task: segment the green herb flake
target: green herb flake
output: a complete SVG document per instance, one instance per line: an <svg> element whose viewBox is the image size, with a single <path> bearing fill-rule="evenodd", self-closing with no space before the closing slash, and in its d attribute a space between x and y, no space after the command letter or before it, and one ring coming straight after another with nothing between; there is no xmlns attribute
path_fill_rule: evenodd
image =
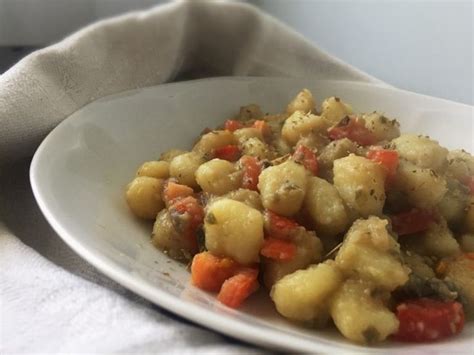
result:
<svg viewBox="0 0 474 355"><path fill-rule="evenodd" d="M362 333L362 334L367 344L372 344L376 342L380 339L380 334L378 330L374 327L372 326L368 326Z"/></svg>
<svg viewBox="0 0 474 355"><path fill-rule="evenodd" d="M209 224L217 224L217 222L216 218L214 214L210 212L206 216L205 222Z"/></svg>

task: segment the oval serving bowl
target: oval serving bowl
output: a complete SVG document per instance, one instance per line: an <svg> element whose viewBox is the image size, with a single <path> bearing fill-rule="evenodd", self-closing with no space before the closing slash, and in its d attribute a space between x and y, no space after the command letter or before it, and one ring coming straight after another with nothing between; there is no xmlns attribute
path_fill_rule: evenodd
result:
<svg viewBox="0 0 474 355"><path fill-rule="evenodd" d="M400 121L403 132L413 132L431 136L450 149L461 148L474 152L473 107L378 85L339 81L319 81L310 79L231 77L199 80L163 85L130 91L102 98L77 111L56 127L40 145L32 162L30 174L34 195L45 217L61 238L82 257L108 276L134 292L168 310L211 329L245 341L279 350L305 352L333 352L337 351L373 353L387 352L392 353L422 352L439 353L473 351L474 324L468 323L461 336L430 344L412 344L389 342L370 347L350 343L332 330L316 330L302 328L285 320L277 314L268 296L262 290L254 296L239 310L228 309L217 302L214 297L189 284L189 274L185 266L170 259L150 244L151 225L137 220L129 211L123 196L125 186L133 177L137 167L144 161L157 159L160 153L171 148L190 148L197 135L206 127L214 127L235 114L242 105L258 103L265 112L279 112L300 89L309 88L318 101L330 96L338 96L353 106L356 112L370 112L376 110Z"/></svg>

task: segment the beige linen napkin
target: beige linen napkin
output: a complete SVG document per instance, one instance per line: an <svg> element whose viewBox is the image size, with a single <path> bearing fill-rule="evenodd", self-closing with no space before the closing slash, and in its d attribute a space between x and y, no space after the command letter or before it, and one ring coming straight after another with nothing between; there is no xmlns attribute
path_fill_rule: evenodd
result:
<svg viewBox="0 0 474 355"><path fill-rule="evenodd" d="M308 41L279 22L250 6L227 2L196 1L192 2L176 2L147 11L132 13L94 24L70 36L59 43L29 55L0 77L0 285L1 307L0 352L103 352L230 353L255 352L260 351L201 328L176 317L136 296L99 273L73 253L48 226L38 209L32 195L28 179L29 161L39 143L58 123L79 108L100 97L130 89L190 78L229 75L294 76L360 81L378 81L312 46Z"/></svg>

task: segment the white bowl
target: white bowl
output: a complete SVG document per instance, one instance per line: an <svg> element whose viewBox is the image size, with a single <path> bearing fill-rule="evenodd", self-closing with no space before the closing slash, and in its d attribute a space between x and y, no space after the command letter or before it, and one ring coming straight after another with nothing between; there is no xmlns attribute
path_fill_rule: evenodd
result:
<svg viewBox="0 0 474 355"><path fill-rule="evenodd" d="M340 96L359 112L380 111L401 121L402 130L428 134L449 148L462 148L474 151L473 107L386 87L359 83L280 78L238 78L232 77L201 80L164 85L131 91L107 97L94 102L76 112L55 128L38 148L31 166L31 182L35 196L42 211L59 236L81 256L111 278L138 294L170 311L217 331L253 343L280 350L312 352L332 352L336 351L374 353L386 352L401 353L424 351L441 353L466 351L472 353L474 326L469 323L460 336L431 344L407 344L388 342L371 348L349 343L334 331L322 331L301 328L285 320L276 313L271 302L263 291L253 296L241 310L231 310L216 302L215 297L190 285L188 272L184 266L170 259L150 244L151 225L136 220L129 211L123 197L124 187L133 177L137 167L144 161L158 158L160 153L170 148L189 148L197 135L205 127L213 127L235 114L241 105L257 103L267 112L279 112L300 89L305 87L311 90L318 101L329 96Z"/></svg>

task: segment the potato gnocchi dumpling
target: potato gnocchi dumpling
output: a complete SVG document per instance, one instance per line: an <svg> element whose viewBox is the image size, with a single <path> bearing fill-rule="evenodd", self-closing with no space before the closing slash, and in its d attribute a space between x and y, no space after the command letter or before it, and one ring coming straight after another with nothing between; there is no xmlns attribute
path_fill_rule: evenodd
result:
<svg viewBox="0 0 474 355"><path fill-rule="evenodd" d="M190 240L186 238L178 231L176 226L173 222L170 211L166 210L162 210L157 216L153 226L152 237L152 244L161 249L171 257L178 260L186 260L189 256L188 250L191 250Z"/></svg>
<svg viewBox="0 0 474 355"><path fill-rule="evenodd" d="M466 151L462 150L455 150L449 152L447 156L447 162L448 166L447 169L447 174L451 176L460 181L464 181L474 176L474 157Z"/></svg>
<svg viewBox="0 0 474 355"><path fill-rule="evenodd" d="M204 192L216 195L222 195L228 192L238 189L241 185L241 173L236 168L234 164L228 161L220 159L213 159L199 166L195 173L195 178L198 184Z"/></svg>
<svg viewBox="0 0 474 355"><path fill-rule="evenodd" d="M277 311L287 318L295 321L308 322L314 322L320 319L327 320L328 306L333 295L341 285L343 280L343 275L337 267L332 261L322 263L311 266L307 269L295 271L279 280L273 287L271 293L271 297L275 304Z"/></svg>
<svg viewBox="0 0 474 355"><path fill-rule="evenodd" d="M244 128L238 129L233 132L235 137L237 138L239 144L242 145L247 141L250 139L255 138L259 139L259 140L263 141L263 136L261 131L256 128L252 127L246 127L248 128Z"/></svg>
<svg viewBox="0 0 474 355"><path fill-rule="evenodd" d="M352 153L356 154L358 151L358 145L354 142L347 138L343 138L338 140L332 141L323 148L320 153L318 157L318 164L321 172L320 175L328 180L332 181L333 177L333 169L334 161L341 158L348 156Z"/></svg>
<svg viewBox="0 0 474 355"><path fill-rule="evenodd" d="M268 145L257 138L248 138L245 142L241 144L241 149L243 154L253 156L258 158L262 160L267 159L272 159L272 153Z"/></svg>
<svg viewBox="0 0 474 355"><path fill-rule="evenodd" d="M195 189L198 185L196 181L195 174L197 170L205 161L203 157L199 154L194 152L190 152L179 155L172 159L169 165L169 171L170 177L174 178L181 184L187 185Z"/></svg>
<svg viewBox="0 0 474 355"><path fill-rule="evenodd" d="M394 139L391 143L392 148L398 152L400 157L416 165L418 168L431 169L435 171L441 171L445 166L447 162L448 149L441 147L437 141L433 140L426 136L410 134L404 134L399 137Z"/></svg>
<svg viewBox="0 0 474 355"><path fill-rule="evenodd" d="M349 156L335 160L333 169L334 177L334 185L347 206L359 215L363 217L367 217L371 215L381 215L385 200L385 176L383 168L377 163L366 158L351 154Z"/></svg>
<svg viewBox="0 0 474 355"><path fill-rule="evenodd" d="M214 129L204 128L191 150L171 149L139 166L125 190L125 199L131 212L139 218L152 221L151 243L170 257L191 266L191 284L207 292L216 293L219 302L236 309L260 287L268 292L277 312L290 321L314 328L335 326L344 337L358 344L371 344L391 339L414 342L439 340L460 333L466 320L474 317L474 157L465 150L448 150L432 137L400 132L400 124L386 112L358 112L341 98L329 97L318 103L308 89L303 89L288 103L281 103L281 112L269 113L256 104L244 105Z"/></svg>
<svg viewBox="0 0 474 355"><path fill-rule="evenodd" d="M438 208L440 213L448 222L452 226L460 225L465 214L469 201L466 186L461 183L457 180L452 178L447 178L447 190L440 202L439 201Z"/></svg>
<svg viewBox="0 0 474 355"><path fill-rule="evenodd" d="M331 184L325 180L317 177L311 177L309 180L308 187L304 203L304 207L311 218L313 224L316 231L320 234L328 236L334 236L344 231L349 222L349 218L346 209L345 205L336 188Z"/></svg>
<svg viewBox="0 0 474 355"><path fill-rule="evenodd" d="M289 103L286 109L287 113L291 114L297 111L308 112L312 112L315 108L315 102L311 92L307 89L303 89L302 91L298 93L294 99Z"/></svg>
<svg viewBox="0 0 474 355"><path fill-rule="evenodd" d="M137 172L137 176L145 176L152 177L160 179L167 179L169 176L169 162L163 161L150 161L142 164Z"/></svg>
<svg viewBox="0 0 474 355"><path fill-rule="evenodd" d="M382 114L375 112L368 114L363 116L365 123L366 128L373 134L378 142L383 141L389 141L396 138L400 136L400 126L397 120L387 118L387 117Z"/></svg>
<svg viewBox="0 0 474 355"><path fill-rule="evenodd" d="M430 256L434 256L440 258L458 254L460 251L459 245L452 232L449 228L446 221L441 217L439 217L439 222L432 223L428 228L415 238L408 239L405 245L407 249L412 250L421 255Z"/></svg>
<svg viewBox="0 0 474 355"><path fill-rule="evenodd" d="M220 199L210 205L207 211L204 219L205 243L207 250L216 255L226 256L232 258L239 263L245 265L259 261L259 254L263 241L264 236L263 227L263 216L259 211L241 202L229 199Z"/></svg>
<svg viewBox="0 0 474 355"><path fill-rule="evenodd" d="M155 219L159 211L163 209L165 205L161 195L163 180L146 176L138 176L127 186L126 195L126 199L129 207L134 214L138 217L146 219Z"/></svg>
<svg viewBox="0 0 474 355"><path fill-rule="evenodd" d="M370 344L382 341L398 330L399 322L395 315L382 300L378 299L376 295L376 286L362 279L349 279L340 287L331 300L330 311L331 316L336 326L346 338L358 343L365 344Z"/></svg>
<svg viewBox="0 0 474 355"><path fill-rule="evenodd" d="M262 171L259 177L258 187L260 191L263 205L266 208L284 216L291 216L297 213L301 208L306 192L307 186L308 174L303 166L291 160L289 160L279 165L270 167Z"/></svg>
<svg viewBox="0 0 474 355"><path fill-rule="evenodd" d="M200 138L193 148L193 151L198 153L201 155L213 156L213 153L216 149L231 145L237 144L237 139L231 131L225 130L216 130L205 134Z"/></svg>
<svg viewBox="0 0 474 355"><path fill-rule="evenodd" d="M322 116L333 124L336 124L345 117L353 113L352 108L347 104L343 102L340 98L336 97L330 97L323 101L322 106Z"/></svg>
<svg viewBox="0 0 474 355"><path fill-rule="evenodd" d="M323 134L327 134L327 129L330 125L329 121L328 121L321 117L310 113L306 113L302 111L295 111L291 116L286 119L282 128L281 134L288 144L295 145L302 137Z"/></svg>
<svg viewBox="0 0 474 355"><path fill-rule="evenodd" d="M247 189L239 188L239 189L231 191L225 195L223 197L242 202L251 207L259 211L263 211L263 205L261 201L260 194L255 191Z"/></svg>
<svg viewBox="0 0 474 355"><path fill-rule="evenodd" d="M357 276L363 279L371 281L377 288L392 291L399 286L403 285L408 279L408 275L410 271L403 263L401 258L399 245L392 236L390 236L387 229L388 221L374 216L372 216L365 220L361 219L356 221L351 227L347 233L340 249L335 259L337 265L346 275L352 277Z"/></svg>
<svg viewBox="0 0 474 355"><path fill-rule="evenodd" d="M403 192L404 196L412 206L423 209L431 209L436 207L442 200L447 191L447 184L445 178L431 169L424 168L420 168L408 161L400 160L394 184L397 189Z"/></svg>

